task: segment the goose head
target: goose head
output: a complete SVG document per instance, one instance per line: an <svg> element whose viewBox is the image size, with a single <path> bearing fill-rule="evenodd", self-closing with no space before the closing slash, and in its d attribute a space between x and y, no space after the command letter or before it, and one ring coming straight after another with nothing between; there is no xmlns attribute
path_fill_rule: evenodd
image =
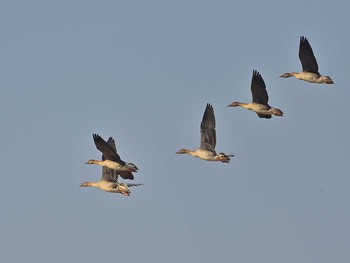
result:
<svg viewBox="0 0 350 263"><path fill-rule="evenodd" d="M234 107L239 106L239 102L232 102L232 103L227 106L229 107Z"/></svg>
<svg viewBox="0 0 350 263"><path fill-rule="evenodd" d="M288 78L294 76L298 74L297 72L293 72L289 73L285 73L279 76L282 78Z"/></svg>
<svg viewBox="0 0 350 263"><path fill-rule="evenodd" d="M86 162L84 163L87 164L96 164L97 162L97 160L91 159Z"/></svg>
<svg viewBox="0 0 350 263"><path fill-rule="evenodd" d="M182 149L178 150L175 154L183 154L188 153L188 150L186 149Z"/></svg>
<svg viewBox="0 0 350 263"><path fill-rule="evenodd" d="M85 182L81 184L80 187L87 187L91 186L90 182Z"/></svg>

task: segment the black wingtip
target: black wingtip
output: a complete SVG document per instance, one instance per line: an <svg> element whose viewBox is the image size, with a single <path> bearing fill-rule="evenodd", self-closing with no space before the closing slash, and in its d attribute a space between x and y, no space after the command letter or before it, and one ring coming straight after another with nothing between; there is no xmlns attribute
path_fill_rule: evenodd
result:
<svg viewBox="0 0 350 263"><path fill-rule="evenodd" d="M209 103L207 103L204 114L204 116L210 115L214 115L214 111L213 106Z"/></svg>
<svg viewBox="0 0 350 263"><path fill-rule="evenodd" d="M109 137L107 143L111 144L115 144L115 141L113 137Z"/></svg>
<svg viewBox="0 0 350 263"><path fill-rule="evenodd" d="M253 78L255 76L262 77L260 73L258 73L260 72L254 69L253 72Z"/></svg>
<svg viewBox="0 0 350 263"><path fill-rule="evenodd" d="M308 39L304 36L300 36L300 45L310 45Z"/></svg>
<svg viewBox="0 0 350 263"><path fill-rule="evenodd" d="M207 103L206 107L211 107L213 106L209 103Z"/></svg>
<svg viewBox="0 0 350 263"><path fill-rule="evenodd" d="M93 135L93 139L96 146L99 144L103 143L104 142L105 142L103 138L97 134L94 133Z"/></svg>
<svg viewBox="0 0 350 263"><path fill-rule="evenodd" d="M252 79L253 81L253 79L260 80L265 87L265 83L260 72L256 70L253 70L253 74Z"/></svg>

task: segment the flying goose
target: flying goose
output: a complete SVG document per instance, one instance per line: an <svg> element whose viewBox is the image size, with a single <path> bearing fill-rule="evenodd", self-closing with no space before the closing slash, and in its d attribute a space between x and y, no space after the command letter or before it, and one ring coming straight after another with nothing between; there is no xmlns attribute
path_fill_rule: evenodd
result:
<svg viewBox="0 0 350 263"><path fill-rule="evenodd" d="M131 172L127 171L122 171L118 172L114 170L112 170L104 166L102 168L102 176L100 180L95 182L85 182L79 186L82 187L95 187L110 193L120 193L125 196L129 196L131 192L130 191L129 187L138 186L143 184L118 183L118 175L125 179L133 179L133 176ZM114 139L110 136L107 143L115 150L116 148ZM105 156L103 154L102 156L102 160L105 160ZM131 174L132 178L129 178Z"/></svg>
<svg viewBox="0 0 350 263"><path fill-rule="evenodd" d="M251 85L252 98L253 98L251 103L233 102L227 106L232 107L240 106L246 109L254 111L260 118L264 118L269 119L274 115L279 116L283 116L283 112L279 109L271 107L268 103L268 94L266 90L266 86L264 81L261 75L258 71L254 70L253 69L253 73Z"/></svg>
<svg viewBox="0 0 350 263"><path fill-rule="evenodd" d="M105 159L101 161L92 159L87 161L85 164L97 164L119 172L124 172L119 175L125 179L133 179L133 176L131 172L137 172L138 168L132 163L127 163L123 161L122 161L115 148L114 148L105 141L98 135L97 134L93 134L93 138L97 149L102 152Z"/></svg>
<svg viewBox="0 0 350 263"><path fill-rule="evenodd" d="M216 141L216 134L215 127L216 127L214 111L212 105L208 103L205 110L201 124L200 129L201 127L201 138L200 145L199 149L194 151L185 149L181 149L175 153L178 154L184 154L186 153L204 160L209 161L220 161L224 163L229 163L230 159L229 157L233 157L233 154L227 155L223 153L218 153L215 151Z"/></svg>
<svg viewBox="0 0 350 263"><path fill-rule="evenodd" d="M286 78L293 76L298 79L303 80L308 82L322 84L322 83L329 84L334 84L333 80L329 76L325 76L321 75L318 71L318 65L312 49L306 37L302 36L300 37L299 54L299 58L301 62L302 66L302 71L299 73L296 72L286 73L283 74L279 77Z"/></svg>

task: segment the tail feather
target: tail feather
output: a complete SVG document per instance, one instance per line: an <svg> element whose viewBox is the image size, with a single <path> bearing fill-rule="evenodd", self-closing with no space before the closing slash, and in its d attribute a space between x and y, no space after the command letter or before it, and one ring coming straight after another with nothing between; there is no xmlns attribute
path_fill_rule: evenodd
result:
<svg viewBox="0 0 350 263"><path fill-rule="evenodd" d="M226 155L225 153L219 153L218 156L219 156L219 160L224 163L229 163L231 159L229 158L234 156L235 155L231 154Z"/></svg>
<svg viewBox="0 0 350 263"><path fill-rule="evenodd" d="M283 113L280 109L272 108L273 112L274 115L279 116L283 116Z"/></svg>

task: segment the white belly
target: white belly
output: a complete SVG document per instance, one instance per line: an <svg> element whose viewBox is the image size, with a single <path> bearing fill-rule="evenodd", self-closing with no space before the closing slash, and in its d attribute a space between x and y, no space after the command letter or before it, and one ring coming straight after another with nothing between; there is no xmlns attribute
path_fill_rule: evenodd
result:
<svg viewBox="0 0 350 263"><path fill-rule="evenodd" d="M200 149L197 149L196 152L196 157L197 157L204 160L211 161L219 161L218 155L217 157L213 152L212 152Z"/></svg>
<svg viewBox="0 0 350 263"><path fill-rule="evenodd" d="M309 82L314 83L318 83L320 79L320 76L318 74L307 72L302 72L302 75L301 73L299 79Z"/></svg>

